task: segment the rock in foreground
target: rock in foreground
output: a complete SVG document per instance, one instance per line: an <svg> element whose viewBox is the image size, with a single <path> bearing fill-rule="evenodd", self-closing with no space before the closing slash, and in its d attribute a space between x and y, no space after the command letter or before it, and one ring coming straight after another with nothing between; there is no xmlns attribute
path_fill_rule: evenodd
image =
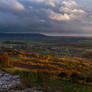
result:
<svg viewBox="0 0 92 92"><path fill-rule="evenodd" d="M19 76L15 75L14 76L7 73L0 72L0 92L44 92L42 91L36 90L29 88L30 89L19 90L15 90L15 88L21 85L20 78Z"/></svg>
<svg viewBox="0 0 92 92"><path fill-rule="evenodd" d="M34 90L30 88L29 89L19 90L12 90L8 92L43 92L45 91Z"/></svg>
<svg viewBox="0 0 92 92"><path fill-rule="evenodd" d="M0 73L0 92L7 92L9 89L17 87L20 83L20 79L19 76L14 76L7 73Z"/></svg>

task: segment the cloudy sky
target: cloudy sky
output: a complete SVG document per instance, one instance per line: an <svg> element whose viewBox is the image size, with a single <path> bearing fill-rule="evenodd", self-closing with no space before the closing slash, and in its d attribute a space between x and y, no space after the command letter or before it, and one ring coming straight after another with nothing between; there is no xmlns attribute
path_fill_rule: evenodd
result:
<svg viewBox="0 0 92 92"><path fill-rule="evenodd" d="M31 33L33 32L38 33L42 33L50 35L63 35L86 36L92 36L92 0L0 0L0 32L20 32Z"/></svg>

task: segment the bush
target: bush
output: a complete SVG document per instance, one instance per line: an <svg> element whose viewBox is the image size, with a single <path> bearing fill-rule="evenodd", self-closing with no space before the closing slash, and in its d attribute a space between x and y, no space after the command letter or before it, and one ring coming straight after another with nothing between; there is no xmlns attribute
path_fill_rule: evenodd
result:
<svg viewBox="0 0 92 92"><path fill-rule="evenodd" d="M86 80L86 82L92 82L92 77L87 77Z"/></svg>
<svg viewBox="0 0 92 92"><path fill-rule="evenodd" d="M78 80L83 81L85 80L85 77L82 76L77 73L72 73L71 77L70 75L72 81L76 81L77 83Z"/></svg>
<svg viewBox="0 0 92 92"><path fill-rule="evenodd" d="M0 56L0 63L2 67L9 67L10 65L10 57L9 57L7 52L5 52L1 55L3 56Z"/></svg>
<svg viewBox="0 0 92 92"><path fill-rule="evenodd" d="M67 73L63 72L61 72L58 76L62 78L64 78L68 76Z"/></svg>

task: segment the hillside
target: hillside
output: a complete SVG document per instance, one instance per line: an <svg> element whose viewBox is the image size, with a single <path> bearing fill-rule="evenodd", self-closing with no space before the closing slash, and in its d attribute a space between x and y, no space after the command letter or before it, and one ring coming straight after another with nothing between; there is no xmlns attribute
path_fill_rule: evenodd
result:
<svg viewBox="0 0 92 92"><path fill-rule="evenodd" d="M45 90L47 92L57 92L58 89L58 92L64 91L62 92L75 92L76 88L78 91L76 92L82 92L80 91L87 92L92 92L91 85L92 87L92 62L90 59L89 62L86 58L72 57L68 56L60 57L54 57L51 55L42 55L38 53L27 53L19 51L20 50L8 49L4 50L4 52L1 48L0 55L1 55L0 60L1 61L0 64L1 69L2 69L7 72L13 75L19 75L21 80L22 85L22 89L30 87L35 88L40 88L41 90Z"/></svg>

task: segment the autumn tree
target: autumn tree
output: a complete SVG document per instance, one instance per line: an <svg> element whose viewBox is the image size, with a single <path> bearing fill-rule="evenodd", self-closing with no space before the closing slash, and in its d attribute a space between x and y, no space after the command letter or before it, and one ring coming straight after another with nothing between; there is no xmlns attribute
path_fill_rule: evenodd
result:
<svg viewBox="0 0 92 92"><path fill-rule="evenodd" d="M32 53L32 55L30 56L37 58L39 58L40 57L38 53Z"/></svg>
<svg viewBox="0 0 92 92"><path fill-rule="evenodd" d="M1 55L3 56L0 56L0 62L3 68L4 67L8 67L10 64L10 59L7 52L5 52Z"/></svg>
<svg viewBox="0 0 92 92"><path fill-rule="evenodd" d="M47 57L46 55L46 62L48 62L50 58L49 54Z"/></svg>
<svg viewBox="0 0 92 92"><path fill-rule="evenodd" d="M62 78L65 78L69 75L67 73L63 72L61 72L58 76Z"/></svg>

